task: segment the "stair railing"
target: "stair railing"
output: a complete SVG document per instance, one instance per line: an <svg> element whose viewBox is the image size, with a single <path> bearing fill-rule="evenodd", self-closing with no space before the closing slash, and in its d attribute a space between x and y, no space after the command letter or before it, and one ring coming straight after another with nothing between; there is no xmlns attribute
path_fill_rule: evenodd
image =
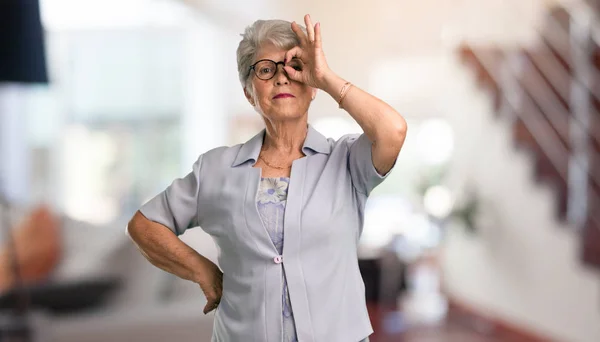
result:
<svg viewBox="0 0 600 342"><path fill-rule="evenodd" d="M516 114L531 134L543 153L547 156L550 162L557 171L560 176L565 180L570 188L569 172L563 166L572 164L570 158L571 153L561 141L560 137L553 127L545 114L535 103L531 94L525 93L516 80L516 76L521 74L524 66L522 58L505 58L501 70L505 73L510 73L509 77L500 74L494 64L490 57L471 48L471 52L483 69L486 72L495 80L506 80L515 79L511 84L501 84L501 93L505 104L511 107L511 112ZM587 190L586 198L596 201L600 200L600 195L588 187ZM600 223L600 213L588 211L585 214L590 216L593 221ZM581 169L581 164L575 162L575 167ZM512 94L505 91L509 88ZM585 174L588 175L588 170L585 170ZM582 227L578 225L578 230Z"/></svg>

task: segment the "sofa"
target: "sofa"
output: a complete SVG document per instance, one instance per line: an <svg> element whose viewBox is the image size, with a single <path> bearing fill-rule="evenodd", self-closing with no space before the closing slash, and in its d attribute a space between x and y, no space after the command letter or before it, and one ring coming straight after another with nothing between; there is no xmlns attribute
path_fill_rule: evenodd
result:
<svg viewBox="0 0 600 342"><path fill-rule="evenodd" d="M114 223L109 226L98 226L72 219L63 215L60 219L63 252L61 261L45 283L52 284L64 284L89 279L114 279L119 283L99 305L74 312L63 312L59 314L36 307L32 308L31 316L37 342L115 342L192 341L197 342L210 341L214 313L204 315L202 311L206 300L197 284L173 276L155 267L142 257L125 232L126 221ZM211 238L198 228L189 230L180 238L211 260L216 261L217 250ZM27 215L26 210L13 210L14 222Z"/></svg>

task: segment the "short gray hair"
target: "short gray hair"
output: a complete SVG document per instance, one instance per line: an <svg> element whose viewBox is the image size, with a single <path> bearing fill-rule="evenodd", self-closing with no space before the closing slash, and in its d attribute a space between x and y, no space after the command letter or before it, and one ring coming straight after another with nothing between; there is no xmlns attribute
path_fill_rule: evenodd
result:
<svg viewBox="0 0 600 342"><path fill-rule="evenodd" d="M243 87L247 87L250 74L250 68L261 46L266 43L270 43L281 49L290 49L296 46L300 45L300 41L291 28L291 22L280 20L257 20L250 26L246 27L245 31L241 36L243 37L238 46L237 53L237 62L239 79ZM301 25L298 26L306 33L306 29Z"/></svg>

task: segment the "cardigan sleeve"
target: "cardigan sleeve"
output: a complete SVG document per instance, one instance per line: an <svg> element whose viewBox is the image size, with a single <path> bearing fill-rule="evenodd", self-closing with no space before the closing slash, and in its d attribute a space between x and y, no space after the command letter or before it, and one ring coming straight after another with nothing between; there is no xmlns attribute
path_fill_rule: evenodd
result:
<svg viewBox="0 0 600 342"><path fill-rule="evenodd" d="M147 202L140 208L140 212L148 219L161 224L172 230L176 235L180 235L184 233L186 229L193 227L198 226L198 196L200 181L200 173L202 161L202 154L193 165L191 172L182 178L176 179L163 191Z"/></svg>
<svg viewBox="0 0 600 342"><path fill-rule="evenodd" d="M375 187L382 183L389 174L393 168L384 175L380 175L375 168L372 159L372 144L364 133L359 135L349 135L347 139L347 144L349 145L348 154L348 167L354 187L358 192L368 196Z"/></svg>

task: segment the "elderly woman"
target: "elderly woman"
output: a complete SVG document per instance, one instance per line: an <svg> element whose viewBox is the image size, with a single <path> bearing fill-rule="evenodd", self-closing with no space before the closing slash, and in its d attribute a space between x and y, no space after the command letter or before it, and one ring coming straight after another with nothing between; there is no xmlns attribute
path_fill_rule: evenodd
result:
<svg viewBox="0 0 600 342"><path fill-rule="evenodd" d="M390 106L341 78L328 67L322 47L320 24L312 25L309 15L304 17L306 28L281 20L257 21L246 29L237 51L239 77L247 100L264 120L266 128L244 144L217 148L200 155L189 174L173 182L169 187L141 207L129 223L128 232L144 256L155 266L199 285L208 300L203 313L216 310L212 341L268 341L337 342L366 341L372 330L365 302L365 289L357 263L357 247L362 228L366 200L371 192L390 171L403 144L407 130L405 120ZM327 139L307 123L308 109L319 88L333 97L364 130L364 134L345 136L338 140ZM188 228L199 226L213 237L219 249L219 267L176 238Z"/></svg>

